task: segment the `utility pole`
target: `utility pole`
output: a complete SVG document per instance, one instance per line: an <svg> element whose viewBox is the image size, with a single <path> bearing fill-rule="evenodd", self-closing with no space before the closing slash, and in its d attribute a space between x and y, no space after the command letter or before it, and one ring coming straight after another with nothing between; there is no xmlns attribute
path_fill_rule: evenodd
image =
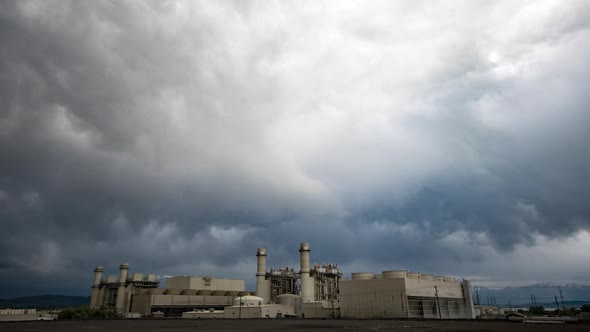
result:
<svg viewBox="0 0 590 332"><path fill-rule="evenodd" d="M565 306L564 304L563 297L562 293L561 288L562 287L558 286L559 291L562 304L562 309L565 310Z"/></svg>
<svg viewBox="0 0 590 332"><path fill-rule="evenodd" d="M440 307L439 300L438 291L437 286L434 286L435 290L436 299L439 316L439 319L442 319Z"/></svg>
<svg viewBox="0 0 590 332"><path fill-rule="evenodd" d="M533 296L531 293L530 297L531 301L531 307L532 307L536 306L534 304Z"/></svg>

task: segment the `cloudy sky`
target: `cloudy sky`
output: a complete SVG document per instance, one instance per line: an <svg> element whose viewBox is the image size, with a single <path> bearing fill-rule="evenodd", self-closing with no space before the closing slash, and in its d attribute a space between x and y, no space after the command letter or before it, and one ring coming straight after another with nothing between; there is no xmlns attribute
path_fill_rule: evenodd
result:
<svg viewBox="0 0 590 332"><path fill-rule="evenodd" d="M0 3L0 297L49 293L88 295L96 264L115 274L119 263L128 260L132 271L165 275L180 274L243 278L253 290L256 247L267 247L270 266L298 266L298 242L311 242L312 261L338 263L345 273L402 269L466 277L483 286L523 285L539 281L590 283L590 11L590 1L223 1L7 1Z"/></svg>

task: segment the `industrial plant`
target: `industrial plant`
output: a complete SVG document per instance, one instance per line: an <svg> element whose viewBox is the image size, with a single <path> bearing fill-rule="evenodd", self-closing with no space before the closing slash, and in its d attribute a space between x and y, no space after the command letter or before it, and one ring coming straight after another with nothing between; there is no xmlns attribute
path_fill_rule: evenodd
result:
<svg viewBox="0 0 590 332"><path fill-rule="evenodd" d="M469 280L457 281L454 277L436 276L402 270L384 271L380 274L365 272L353 272L350 279L343 279L343 274L335 263L310 265L310 243L301 243L299 250L300 256L300 266L298 270L291 267L267 268L266 264L267 252L265 248L257 248L256 292L245 291L245 280L190 276L176 276L166 278L166 288L160 288L160 282L154 274L128 273L129 265L123 262L119 268L119 276L102 277L103 267L95 267L91 301L91 307L107 306L114 307L126 317L237 318L275 318L288 317L311 318L455 318L474 319L475 315Z"/></svg>

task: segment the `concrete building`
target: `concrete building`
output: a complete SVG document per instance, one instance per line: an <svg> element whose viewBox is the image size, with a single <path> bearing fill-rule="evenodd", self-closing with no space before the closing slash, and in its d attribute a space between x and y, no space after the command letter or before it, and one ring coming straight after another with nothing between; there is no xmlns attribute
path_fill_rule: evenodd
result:
<svg viewBox="0 0 590 332"><path fill-rule="evenodd" d="M201 310L196 310L185 312L183 312L181 317L187 319L206 319L223 318L224 316L224 310L215 310L209 309L211 310L199 309Z"/></svg>
<svg viewBox="0 0 590 332"><path fill-rule="evenodd" d="M36 309L26 308L28 309L22 309L6 308L4 309L0 309L0 321L21 321L38 320L40 316Z"/></svg>
<svg viewBox="0 0 590 332"><path fill-rule="evenodd" d="M295 317L295 307L288 304L264 304L263 298L255 296L243 296L235 299L233 305L229 306L224 309L224 318L236 319L253 318L272 318Z"/></svg>
<svg viewBox="0 0 590 332"><path fill-rule="evenodd" d="M166 317L181 317L183 312L199 310L203 311L220 310L233 304L234 298L251 294L245 290L245 280L222 279L210 277L184 276L169 277L166 281L166 288L159 288L159 282L154 274L145 275L137 273L128 276L128 263L123 263L120 267L120 274L118 279L112 275L102 279L103 268L99 266L95 270L94 283L92 287L91 306L96 307L103 305L115 307L126 317L137 316L151 316L156 312L160 312Z"/></svg>
<svg viewBox="0 0 590 332"><path fill-rule="evenodd" d="M402 271L385 271L380 275L366 272L352 273L352 279L340 281L340 287L339 302L341 315L345 318L390 318L401 317L424 318L464 318L471 319L475 318L469 281L465 280L458 282L453 277L446 277Z"/></svg>

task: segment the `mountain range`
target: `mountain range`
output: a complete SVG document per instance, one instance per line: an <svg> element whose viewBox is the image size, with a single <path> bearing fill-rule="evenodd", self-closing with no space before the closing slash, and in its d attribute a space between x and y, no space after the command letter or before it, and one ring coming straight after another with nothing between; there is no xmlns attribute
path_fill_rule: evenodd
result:
<svg viewBox="0 0 590 332"><path fill-rule="evenodd" d="M90 302L90 296L76 296L54 295L42 295L40 296L21 297L8 299L0 299L0 308L35 308L39 310L46 309L57 309L71 307L76 307L82 305L88 305Z"/></svg>
<svg viewBox="0 0 590 332"><path fill-rule="evenodd" d="M543 282L521 287L508 287L500 289L494 289L477 286L473 286L473 291L474 303L479 303L483 305L491 304L495 304L499 306L529 307L533 304L555 307L557 302L561 307L562 301L567 305L568 302L572 306L577 306L578 301L581 304L587 303L590 304L590 286L582 285L578 285L574 283L566 284L559 284L551 282Z"/></svg>

